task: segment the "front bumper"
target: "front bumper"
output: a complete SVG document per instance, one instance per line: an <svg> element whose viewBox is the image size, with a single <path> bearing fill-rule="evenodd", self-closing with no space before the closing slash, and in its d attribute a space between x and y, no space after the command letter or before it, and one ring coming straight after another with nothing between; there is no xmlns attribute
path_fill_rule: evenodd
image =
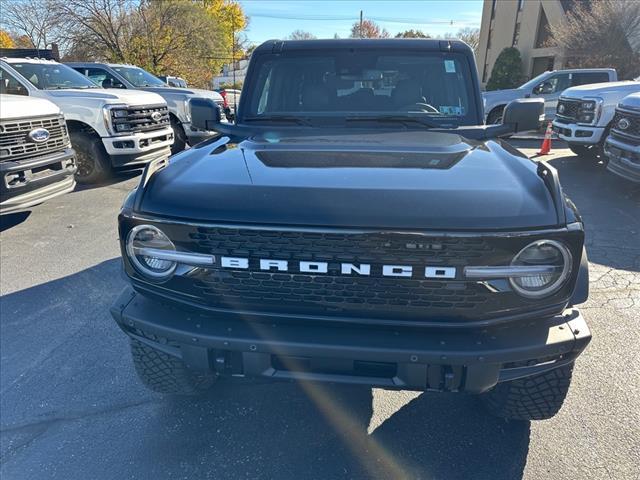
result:
<svg viewBox="0 0 640 480"><path fill-rule="evenodd" d="M461 391L480 394L498 383L537 374L570 363L582 352L591 339L591 334L579 310L570 309L555 317L498 328L478 330L437 330L399 329L309 324L243 322L208 313L192 312L151 300L127 287L121 294L111 309L113 317L124 332L153 348L182 359L188 367L197 370L216 370L221 374L332 382L365 384L378 387L415 390Z"/></svg>
<svg viewBox="0 0 640 480"><path fill-rule="evenodd" d="M619 140L610 136L605 143L605 153L609 159L607 169L613 173L629 180L640 183L640 145L632 145Z"/></svg>
<svg viewBox="0 0 640 480"><path fill-rule="evenodd" d="M564 123L556 119L552 122L554 132L559 136L559 138L573 144L592 145L596 145L602 141L605 131L605 127L583 125L579 125L574 123Z"/></svg>
<svg viewBox="0 0 640 480"><path fill-rule="evenodd" d="M22 210L44 202L50 199L69 192L75 188L75 182L74 175L76 170L74 149L68 148L61 151L44 156L15 161L7 161L0 163L0 214L7 214Z"/></svg>
<svg viewBox="0 0 640 480"><path fill-rule="evenodd" d="M168 125L167 127L157 130L145 132L141 132L129 135L106 137L102 137L103 144L108 155L112 157L131 158L142 158L156 151L169 149L173 143L174 139L173 129ZM114 166L117 166L114 162Z"/></svg>

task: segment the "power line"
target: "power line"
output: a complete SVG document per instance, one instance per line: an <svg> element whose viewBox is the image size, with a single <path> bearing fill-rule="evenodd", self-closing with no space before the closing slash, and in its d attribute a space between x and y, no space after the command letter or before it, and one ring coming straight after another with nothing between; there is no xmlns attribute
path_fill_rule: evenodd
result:
<svg viewBox="0 0 640 480"><path fill-rule="evenodd" d="M353 21L355 22L359 20L358 16L346 15L297 14L289 14L285 13L275 14L265 12L251 13L246 15L250 17L266 18L288 20L328 21ZM457 23L467 23L465 22L459 22L452 20L428 20L405 17L394 17L366 16L367 19L383 22L424 25L453 25Z"/></svg>

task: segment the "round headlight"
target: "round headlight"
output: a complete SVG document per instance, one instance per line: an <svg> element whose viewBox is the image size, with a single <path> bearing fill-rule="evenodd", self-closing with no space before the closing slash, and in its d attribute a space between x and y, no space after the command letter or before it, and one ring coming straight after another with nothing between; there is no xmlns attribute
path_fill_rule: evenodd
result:
<svg viewBox="0 0 640 480"><path fill-rule="evenodd" d="M127 255L138 272L147 278L158 281L165 280L171 277L176 269L177 263L173 261L159 258L153 255L154 251L161 250L175 251L175 246L170 240L161 230L154 226L150 225L140 225L133 228L128 235L126 245L126 249Z"/></svg>
<svg viewBox="0 0 640 480"><path fill-rule="evenodd" d="M568 277L571 271L571 253L562 243L552 240L540 240L530 244L520 251L514 258L511 265L527 267L536 266L549 267L546 272L533 274L525 276L511 277L510 282L513 289L522 296L533 298L540 298L554 293L559 290Z"/></svg>

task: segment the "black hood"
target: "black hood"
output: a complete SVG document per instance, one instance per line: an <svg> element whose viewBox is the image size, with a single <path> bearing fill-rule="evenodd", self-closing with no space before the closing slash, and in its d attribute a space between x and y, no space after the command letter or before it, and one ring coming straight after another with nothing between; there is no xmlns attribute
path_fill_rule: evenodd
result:
<svg viewBox="0 0 640 480"><path fill-rule="evenodd" d="M283 137L269 136L247 139L235 143L227 137L204 144L173 157L169 166L152 176L140 198L139 213L193 221L279 225L448 230L530 229L557 225L558 219L552 198L537 171L536 164L506 144L493 141L482 143L468 141L455 134L416 131L375 133L350 133Z"/></svg>

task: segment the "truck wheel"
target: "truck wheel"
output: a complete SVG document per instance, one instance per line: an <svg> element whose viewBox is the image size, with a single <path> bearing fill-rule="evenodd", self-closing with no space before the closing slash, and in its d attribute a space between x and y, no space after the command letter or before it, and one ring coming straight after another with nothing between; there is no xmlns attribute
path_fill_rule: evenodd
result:
<svg viewBox="0 0 640 480"><path fill-rule="evenodd" d="M498 124L502 123L502 119L504 110L504 106L500 106L502 107L497 107L492 110L489 114L487 118L487 124Z"/></svg>
<svg viewBox="0 0 640 480"><path fill-rule="evenodd" d="M180 123L174 117L170 117L171 127L173 131L174 135L174 141L171 147L171 153L172 155L180 152L184 150L186 146L187 141L186 136L184 129Z"/></svg>
<svg viewBox="0 0 640 480"><path fill-rule="evenodd" d="M111 170L111 165L110 160L99 137L94 136L83 132L70 132L71 143L76 153L76 157L77 171L75 176L78 183L89 184L99 183L105 180L110 176Z"/></svg>
<svg viewBox="0 0 640 480"><path fill-rule="evenodd" d="M498 417L515 420L542 420L552 418L561 408L569 388L574 364L572 363L541 374L498 384L490 391L480 395L481 400L490 413Z"/></svg>
<svg viewBox="0 0 640 480"><path fill-rule="evenodd" d="M213 373L203 373L190 371L181 360L165 353L154 349L132 338L130 344L134 366L140 380L149 388L154 391L165 394L186 395L200 395L210 389L216 378Z"/></svg>

